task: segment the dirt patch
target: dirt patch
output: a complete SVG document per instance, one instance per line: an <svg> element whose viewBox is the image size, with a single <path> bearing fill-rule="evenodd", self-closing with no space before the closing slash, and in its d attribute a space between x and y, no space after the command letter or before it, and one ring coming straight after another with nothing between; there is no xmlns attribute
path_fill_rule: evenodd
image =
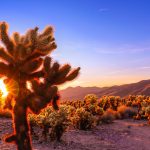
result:
<svg viewBox="0 0 150 150"><path fill-rule="evenodd" d="M69 130L64 134L62 139L63 139L61 143L53 142L46 142L38 140L33 140L33 146L34 150L65 150L149 150L150 148L150 126L147 126L145 121L136 121L129 119L131 120L117 120L113 122L115 123L110 124L100 125L90 131L82 131L71 129ZM16 148L15 146L11 144L7 144L3 142L3 136L4 134L8 134L12 132L12 125L11 120L7 119L0 119L0 150L15 150Z"/></svg>

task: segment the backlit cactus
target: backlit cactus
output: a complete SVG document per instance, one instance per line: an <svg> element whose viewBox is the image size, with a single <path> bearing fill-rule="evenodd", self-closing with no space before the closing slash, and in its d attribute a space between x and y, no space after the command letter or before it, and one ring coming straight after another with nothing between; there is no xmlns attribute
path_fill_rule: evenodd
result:
<svg viewBox="0 0 150 150"><path fill-rule="evenodd" d="M25 35L20 35L17 31L11 36L9 36L8 31L8 25L4 22L0 22L0 38L3 45L0 49L0 59L2 60L0 63L0 74L6 77L5 83L8 84L12 81L16 81L18 93L11 92L11 87L9 90L10 92L6 100L6 104L5 108L12 109L14 125L14 133L10 136L6 138L6 142L12 142L16 143L18 150L30 150L32 149L30 136L29 131L29 127L27 119L27 110L29 109L33 112L37 114L39 113L41 109L47 106L47 104L51 102L54 108L58 109L57 102L59 98L57 85L70 81L76 78L79 72L80 68L75 69L71 71L71 67L68 63L60 67L60 64L56 62L53 63L49 55L56 47L55 40L53 36L53 28L50 26L46 27L42 33L39 33L37 26L33 29L28 30ZM32 90L29 90L26 85L27 81L31 83L32 87ZM12 108L8 105L12 102L10 101L14 101L14 105ZM43 82L40 81L40 78L42 78Z"/></svg>

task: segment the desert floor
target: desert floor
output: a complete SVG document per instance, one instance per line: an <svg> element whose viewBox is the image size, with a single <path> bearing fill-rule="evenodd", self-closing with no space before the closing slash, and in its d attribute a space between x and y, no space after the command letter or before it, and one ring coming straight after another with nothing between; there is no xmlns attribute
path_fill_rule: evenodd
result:
<svg viewBox="0 0 150 150"><path fill-rule="evenodd" d="M62 138L62 142L61 143L53 142L45 142L40 139L40 140L33 139L33 149L36 150L89 150L150 150L150 126L146 126L146 121L136 121L131 119L128 119L124 120L117 120L113 122L115 123L110 124L100 125L90 131L81 131L73 129L68 130L63 136ZM3 136L4 134L8 134L12 132L12 124L10 119L0 119L0 150L14 150L17 148L12 144L7 144L3 142ZM35 131L39 131L39 136L40 134L41 130L37 130Z"/></svg>

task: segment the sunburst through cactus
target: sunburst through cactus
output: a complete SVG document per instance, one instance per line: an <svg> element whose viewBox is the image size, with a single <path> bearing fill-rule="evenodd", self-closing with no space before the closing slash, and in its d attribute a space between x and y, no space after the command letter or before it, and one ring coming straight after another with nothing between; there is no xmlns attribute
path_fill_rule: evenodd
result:
<svg viewBox="0 0 150 150"><path fill-rule="evenodd" d="M8 95L8 91L6 86L3 80L4 79L0 79L0 90L2 94L2 98L4 98Z"/></svg>
<svg viewBox="0 0 150 150"><path fill-rule="evenodd" d="M38 33L38 27L28 30L25 35L21 35L17 32L13 33L13 35L9 37L8 30L8 25L4 22L0 22L0 38L3 45L0 48L0 60L1 58L0 67L0 74L6 78L5 81L6 85L12 87L13 84L15 88L10 88L7 96L5 102L5 107L12 110L14 126L14 133L6 138L6 142L14 142L17 146L18 150L32 150L28 121L27 120L27 110L30 109L34 113L38 114L41 110L43 108L47 106L47 104L51 102L54 108L58 110L57 101L59 98L58 90L57 86L66 82L74 79L78 76L80 68L77 68L72 70L70 65L66 64L62 66L57 62L53 62L50 56L51 52L56 48L55 40L53 34L53 29L50 25L44 29L42 33ZM31 90L25 85L30 81L32 90ZM12 101L14 101L14 105L11 106ZM41 77L44 80L41 83Z"/></svg>

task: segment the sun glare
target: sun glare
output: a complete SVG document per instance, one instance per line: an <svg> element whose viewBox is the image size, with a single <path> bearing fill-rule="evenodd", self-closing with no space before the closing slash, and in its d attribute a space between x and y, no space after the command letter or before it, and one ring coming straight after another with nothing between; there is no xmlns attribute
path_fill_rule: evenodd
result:
<svg viewBox="0 0 150 150"><path fill-rule="evenodd" d="M6 97L8 94L7 88L6 87L2 79L0 79L0 89L2 93L2 97Z"/></svg>

